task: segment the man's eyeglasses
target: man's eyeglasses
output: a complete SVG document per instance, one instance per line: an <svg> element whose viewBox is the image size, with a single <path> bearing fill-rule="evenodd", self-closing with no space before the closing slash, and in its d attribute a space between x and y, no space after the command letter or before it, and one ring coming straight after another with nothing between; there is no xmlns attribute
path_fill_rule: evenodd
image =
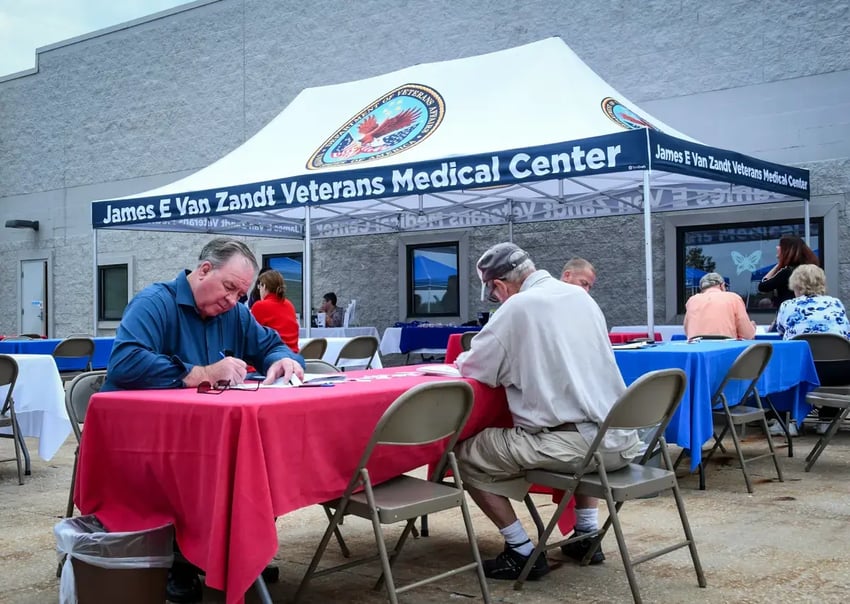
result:
<svg viewBox="0 0 850 604"><path fill-rule="evenodd" d="M230 380L219 380L213 383L207 381L203 381L197 385L197 393L204 394L218 395L227 390L234 388L230 384ZM261 382L258 380L250 380L238 386L239 390L255 391L259 389Z"/></svg>

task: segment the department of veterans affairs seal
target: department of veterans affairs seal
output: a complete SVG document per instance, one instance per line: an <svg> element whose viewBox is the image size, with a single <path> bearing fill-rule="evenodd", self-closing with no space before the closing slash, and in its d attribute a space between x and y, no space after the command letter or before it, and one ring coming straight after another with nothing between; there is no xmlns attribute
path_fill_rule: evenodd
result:
<svg viewBox="0 0 850 604"><path fill-rule="evenodd" d="M601 105L603 112L613 121L627 129L632 130L642 128L646 128L660 131L661 130L621 103L617 100L611 97L607 97L602 100Z"/></svg>
<svg viewBox="0 0 850 604"><path fill-rule="evenodd" d="M314 170L327 166L352 164L382 158L405 150L425 140L441 124L445 111L445 104L440 94L430 87L413 83L400 86L369 105L342 126L312 155L307 163L307 169Z"/></svg>

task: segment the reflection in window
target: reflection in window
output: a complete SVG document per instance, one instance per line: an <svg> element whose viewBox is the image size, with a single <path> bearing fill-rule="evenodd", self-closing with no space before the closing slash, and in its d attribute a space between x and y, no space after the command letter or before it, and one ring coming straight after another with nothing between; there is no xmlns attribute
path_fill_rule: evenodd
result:
<svg viewBox="0 0 850 604"><path fill-rule="evenodd" d="M124 309L129 302L128 264L118 264L114 265L98 266L98 321L121 321Z"/></svg>
<svg viewBox="0 0 850 604"><path fill-rule="evenodd" d="M302 312L303 300L303 253L293 253L274 255L265 255L263 258L263 266L276 270L281 273L284 279L286 288L286 297L294 306L299 317L303 316Z"/></svg>
<svg viewBox="0 0 850 604"><path fill-rule="evenodd" d="M677 291L678 313L684 313L686 300L692 295L699 292L699 282L702 276L709 272L718 272L725 278L729 290L738 293L744 300L748 311L776 312L771 295L758 293L757 284L777 262L776 256L779 239L787 234L804 238L804 225L802 220L793 220L677 228ZM811 247L823 262L822 248L823 238L823 219L813 219L810 223Z"/></svg>
<svg viewBox="0 0 850 604"><path fill-rule="evenodd" d="M418 317L459 316L459 295L458 272L459 242L412 245L407 245L407 315Z"/></svg>

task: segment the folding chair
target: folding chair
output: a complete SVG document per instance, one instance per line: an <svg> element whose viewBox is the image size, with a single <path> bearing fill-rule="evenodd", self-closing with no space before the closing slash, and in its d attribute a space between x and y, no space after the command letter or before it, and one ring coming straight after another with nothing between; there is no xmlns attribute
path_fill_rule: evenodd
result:
<svg viewBox="0 0 850 604"><path fill-rule="evenodd" d="M749 494L753 492L752 483L747 468L748 463L766 457L772 457L779 481L784 482L782 471L768 426L765 412L756 385L772 355L772 345L766 342L749 345L736 359L712 397L713 418L723 424L720 434L713 433L714 444L700 464L700 488L705 489L705 465L717 449L722 447L722 441L727 433L731 434ZM748 458L744 457L736 426L747 424L754 421L760 422L767 440L769 452ZM738 402L730 406L724 391L729 384L735 382L749 382Z"/></svg>
<svg viewBox="0 0 850 604"><path fill-rule="evenodd" d="M514 587L521 590L537 556L550 549L583 539L594 539L581 564L587 565L612 525L634 601L640 603L641 599L633 567L639 564L684 547L688 547L700 587L706 587L706 582L667 447L663 434L680 401L685 389L686 379L684 372L678 368L648 372L630 385L614 405L600 428L584 459L579 463L574 474L535 469L527 472L526 479L531 483L559 489L565 492ZM625 501L657 494L671 489L677 508L685 539L679 542L632 559L627 548L620 521L619 513ZM610 514L602 528L597 531L552 543L547 542L573 493L605 499ZM654 435L640 460L616 471L606 472L599 446L609 430L638 429L654 428ZM659 451L665 468L654 467L646 464Z"/></svg>
<svg viewBox="0 0 850 604"><path fill-rule="evenodd" d="M55 348L52 355L57 361L64 360L76 361L83 365L83 369L59 371L63 383L69 381L83 372L92 370L91 360L94 354L94 340L90 337L81 337L71 336L59 342Z"/></svg>
<svg viewBox="0 0 850 604"><path fill-rule="evenodd" d="M837 432L850 411L850 341L837 334L819 333L797 335L794 339L807 341L811 349L820 386L806 396L807 403L819 408L825 407L837 409L826 430L820 437L806 458L805 472L809 472L821 454Z"/></svg>
<svg viewBox="0 0 850 604"><path fill-rule="evenodd" d="M319 374L323 375L328 374L336 374L341 372L337 367L327 362L320 359L305 359L305 374Z"/></svg>
<svg viewBox="0 0 850 604"><path fill-rule="evenodd" d="M23 485L24 470L22 464L23 453L22 448L22 439L14 405L13 392L18 375L18 365L13 357L6 355L0 355L0 387L8 387L0 413L0 427L11 427L11 434L0 433L0 438L9 438L13 440L15 449L15 458L1 459L0 462L5 462L15 460L17 464L17 470L19 481L19 485Z"/></svg>
<svg viewBox="0 0 850 604"><path fill-rule="evenodd" d="M471 346L472 339L477 335L478 331L466 331L461 336L461 347L464 352L470 350Z"/></svg>
<svg viewBox="0 0 850 604"><path fill-rule="evenodd" d="M309 340L300 350L299 354L305 359L321 359L325 353L328 343L326 339L321 337Z"/></svg>
<svg viewBox="0 0 850 604"><path fill-rule="evenodd" d="M384 582L391 604L398 604L397 595L410 589L466 571L475 569L477 574L484 602L491 602L472 523L453 450L461 430L471 412L473 401L473 389L463 381L420 383L397 398L380 419L342 497L324 503L325 508L335 510L320 543L294 598L296 603L300 600L312 578L380 559L382 573L373 589L379 589ZM397 588L392 573L392 567L413 527L416 517L457 507L461 509L473 562ZM456 484L448 485L439 482L440 471L434 472L428 481L403 474L378 485L372 485L367 467L374 450L384 445L421 445L445 440L444 450L437 466L439 471L448 465L454 473ZM349 514L372 520L378 554L320 570L316 570L328 544L344 517ZM392 551L388 553L381 525L405 521L405 526Z"/></svg>
<svg viewBox="0 0 850 604"><path fill-rule="evenodd" d="M369 369L378 350L379 342L377 338L373 336L356 336L347 341L340 351L334 364L337 367L343 368L349 363L343 364L341 360L352 361L367 361L363 369Z"/></svg>
<svg viewBox="0 0 850 604"><path fill-rule="evenodd" d="M344 314L343 327L347 328L348 327L357 325L355 312L356 310L356 300L351 300L345 310Z"/></svg>
<svg viewBox="0 0 850 604"><path fill-rule="evenodd" d="M65 518L70 518L73 514L74 507L73 496L78 466L79 444L83 435L79 425L84 423L91 396L100 390L105 380L106 370L100 370L81 373L70 382L65 394L65 405L78 444L75 453ZM56 576L60 578L64 562L64 557L58 564Z"/></svg>

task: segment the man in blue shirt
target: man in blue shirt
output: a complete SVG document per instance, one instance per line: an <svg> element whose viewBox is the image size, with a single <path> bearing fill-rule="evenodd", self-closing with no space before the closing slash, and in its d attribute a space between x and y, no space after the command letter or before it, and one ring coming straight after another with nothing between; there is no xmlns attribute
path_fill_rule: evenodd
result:
<svg viewBox="0 0 850 604"><path fill-rule="evenodd" d="M258 267L255 257L243 242L217 237L203 248L196 269L180 273L173 281L153 284L137 294L126 308L116 335L103 390L138 389L155 389L195 387L204 380L213 384L223 380L235 385L244 382L248 363L266 375L265 384L280 378L289 379L292 374L303 377L303 359L284 345L275 331L259 325L244 305L238 304L239 298L249 291L257 275Z"/></svg>
<svg viewBox="0 0 850 604"><path fill-rule="evenodd" d="M303 358L290 350L281 340L277 332L258 324L246 306L237 302L250 290L258 272L258 264L252 252L244 243L226 238L216 238L202 249L196 269L179 273L174 281L153 284L135 296L126 308L117 332L107 371L107 377L102 390L140 389L195 388L202 382L239 384L245 380L248 363L265 373L265 384L282 377L286 382L293 374L303 378ZM196 567L176 561L169 574L167 592L169 601L183 603L201 601L201 587Z"/></svg>

